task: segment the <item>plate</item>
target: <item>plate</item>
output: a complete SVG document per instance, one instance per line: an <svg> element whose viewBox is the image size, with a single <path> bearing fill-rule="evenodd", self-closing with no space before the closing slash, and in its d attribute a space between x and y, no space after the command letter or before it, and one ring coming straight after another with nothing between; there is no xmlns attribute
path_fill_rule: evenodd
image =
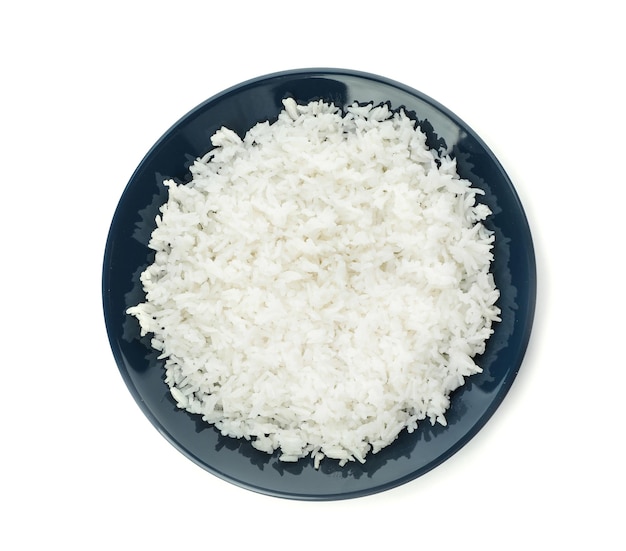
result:
<svg viewBox="0 0 626 551"><path fill-rule="evenodd" d="M162 435L192 461L213 474L246 489L273 496L304 500L332 500L358 497L390 489L421 476L453 456L485 425L507 394L521 366L531 332L536 296L536 269L532 237L522 205L512 183L493 153L474 131L447 108L411 87L377 75L342 69L301 69L272 74L250 80L228 89L205 101L180 119L152 147L129 180L112 219L104 256L102 285L104 318L112 351L122 377L140 408ZM164 368L146 338L140 338L137 321L124 313L127 308L145 299L138 277L153 259L147 246L159 206L167 200L163 179L188 180L188 165L210 149L210 136L223 125L242 135L257 122L275 119L282 108L281 100L288 95L303 103L320 98L342 106L355 102L388 102L393 109L403 107L418 119L428 138L428 145L456 157L458 174L484 190L483 201L494 211L487 224L496 234L492 270L501 295L502 322L496 324L484 354L476 360L484 372L469 379L465 385L452 394L447 427L424 423L412 434L403 431L395 442L361 464L357 462L340 467L336 461L326 460L316 470L310 457L291 464L254 449L249 442L221 436L218 431L195 416L177 408L164 381Z"/></svg>

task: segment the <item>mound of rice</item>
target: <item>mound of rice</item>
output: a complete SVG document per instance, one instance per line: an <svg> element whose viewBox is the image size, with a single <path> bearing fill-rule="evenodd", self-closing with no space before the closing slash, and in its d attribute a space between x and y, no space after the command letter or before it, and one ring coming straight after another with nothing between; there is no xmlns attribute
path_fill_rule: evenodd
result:
<svg viewBox="0 0 626 551"><path fill-rule="evenodd" d="M480 191L457 175L455 162L428 149L424 134L404 111L393 112L385 105L353 105L343 110L321 101L300 105L289 98L275 123L263 122L250 129L243 139L225 127L212 136L213 150L191 166L192 181L184 185L166 180L169 194L149 243L157 255L141 277L147 300L127 310L140 322L142 335L152 334L152 345L165 360L166 380L179 407L198 415L229 437L248 439L257 450L278 454L282 462L312 456L317 467L322 457L361 462L394 441L402 430L413 431L422 420L445 425L451 392L464 383L465 378L481 371L472 358L483 351L500 312L496 304L499 294L490 271L494 235L481 223L491 214L487 206L476 201Z"/></svg>

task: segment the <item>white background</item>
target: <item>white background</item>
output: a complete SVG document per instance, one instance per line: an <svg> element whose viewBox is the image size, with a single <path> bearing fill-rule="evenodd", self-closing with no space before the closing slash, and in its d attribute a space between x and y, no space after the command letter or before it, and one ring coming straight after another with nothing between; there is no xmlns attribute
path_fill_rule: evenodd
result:
<svg viewBox="0 0 626 551"><path fill-rule="evenodd" d="M618 2L389 1L369 5L352 2L119 1L95 2L5 2L0 10L1 116L2 354L0 488L0 535L5 549L207 549L211 548L386 549L624 549L624 382L626 369L623 270L624 243L626 90L623 78L626 47ZM260 496L215 478L187 460L156 432L128 393L109 350L102 313L100 287L103 251L111 218L128 178L150 147L176 120L205 99L241 81L275 71L306 67L343 67L380 74L421 90L454 111L488 143L511 177L526 208L537 248L539 291L534 331L525 361L511 392L487 426L452 459L419 479L383 494L341 502L309 503Z"/></svg>

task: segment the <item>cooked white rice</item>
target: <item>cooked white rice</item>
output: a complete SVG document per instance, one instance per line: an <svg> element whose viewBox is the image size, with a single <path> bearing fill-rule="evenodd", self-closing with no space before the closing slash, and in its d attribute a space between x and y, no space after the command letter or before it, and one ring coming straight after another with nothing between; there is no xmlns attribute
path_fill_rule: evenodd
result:
<svg viewBox="0 0 626 551"><path fill-rule="evenodd" d="M141 276L147 300L127 310L140 322L142 335L153 333L152 344L165 360L166 380L179 407L198 415L229 437L249 439L254 447L268 454L280 449L280 460L294 461L311 454L317 466L323 457L336 458L341 465L354 460L362 461L394 441L402 430L413 431L422 420L445 425L451 392L463 384L465 378L481 371L472 358L483 351L500 312L496 304L499 294L490 271L494 235L481 224L491 212L476 200L481 191L457 175L455 162L428 149L424 134L403 111L392 112L386 106L354 105L344 111L322 101L299 105L289 98L275 123L259 123L242 138L225 127L212 136L213 150L191 166L192 181L184 186L167 180L169 199L163 206L150 242L156 258Z"/></svg>

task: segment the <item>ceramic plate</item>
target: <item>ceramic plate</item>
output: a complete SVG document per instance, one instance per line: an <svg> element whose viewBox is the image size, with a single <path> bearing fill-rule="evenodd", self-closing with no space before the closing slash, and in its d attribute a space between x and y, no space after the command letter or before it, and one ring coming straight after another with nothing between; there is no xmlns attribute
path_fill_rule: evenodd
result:
<svg viewBox="0 0 626 551"><path fill-rule="evenodd" d="M192 461L213 474L249 490L280 497L310 500L325 500L349 498L380 492L417 478L451 457L481 429L502 401L518 373L530 336L536 295L535 262L532 240L525 213L510 179L486 144L459 117L437 102L410 87L379 76L347 70L327 69L292 70L257 78L232 87L201 104L178 121L152 147L133 174L119 202L111 224L103 263L103 303L105 320L112 351L120 372L139 406L161 434ZM395 442L377 454L369 456L365 464L352 463L340 468L336 461L324 460L317 470L309 458L295 463L281 463L277 458L255 450L249 442L224 437L197 417L177 408L164 381L164 369L146 338L140 338L137 321L124 313L126 308L145 299L138 276L153 260L147 245L159 206L167 200L163 179L188 180L188 168L195 158L209 151L210 136L223 125L242 135L257 122L276 119L286 95L302 103L321 98L342 106L355 102L387 102L394 108L405 107L421 124L431 147L449 152L457 160L458 174L486 192L482 200L494 211L487 224L496 234L492 271L501 294L502 323L498 323L484 353L477 361L484 371L468 380L464 386L452 394L447 427L423 423L412 435L403 431Z"/></svg>

